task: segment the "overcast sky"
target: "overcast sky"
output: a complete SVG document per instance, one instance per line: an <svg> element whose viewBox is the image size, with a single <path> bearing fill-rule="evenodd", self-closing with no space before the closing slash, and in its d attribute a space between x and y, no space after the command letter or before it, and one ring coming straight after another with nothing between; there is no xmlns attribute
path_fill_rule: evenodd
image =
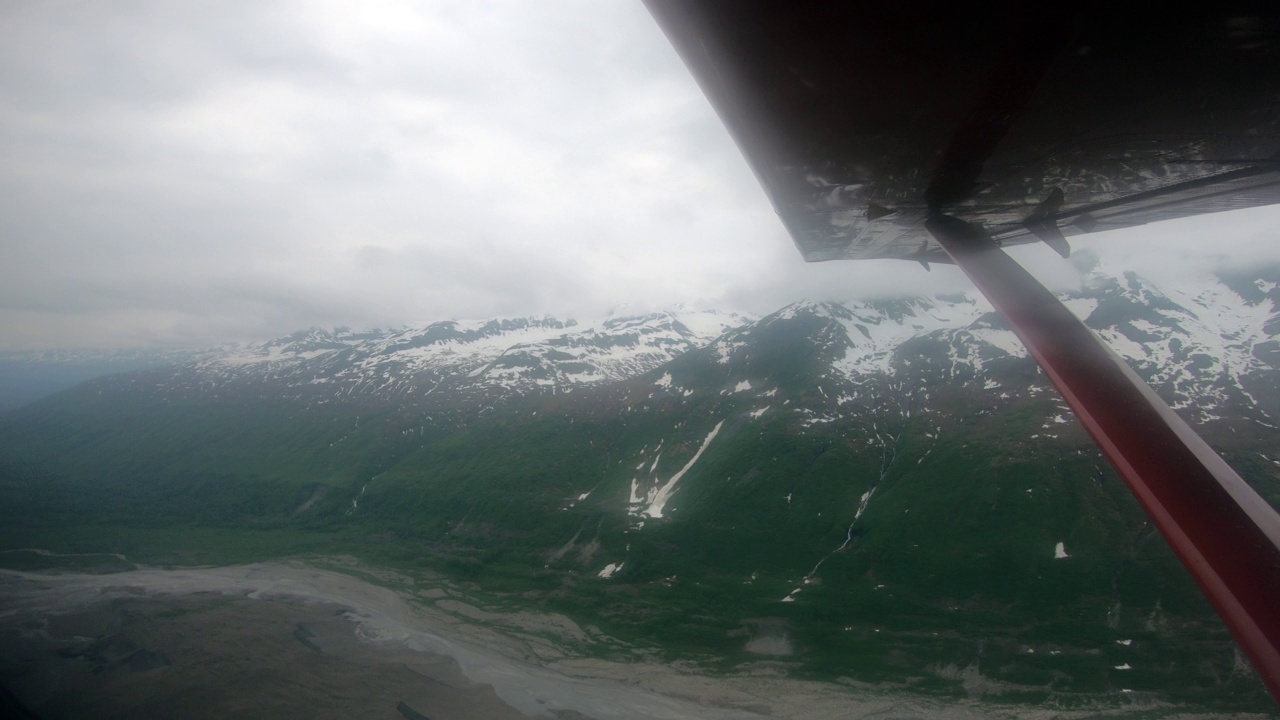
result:
<svg viewBox="0 0 1280 720"><path fill-rule="evenodd" d="M589 320L613 311L712 306L763 313L805 296L842 298L967 286L955 270L894 261L804 264L718 119L639 0L396 2L196 2L8 0L0 10L0 348L187 346L274 336L314 325L367 327L452 318L554 314ZM1180 223L1155 235L1149 228L1126 232L1123 244L1095 237L1075 244L1116 247L1136 269L1167 273L1269 253L1280 213L1267 209ZM1026 247L1016 254L1054 282L1071 282L1067 266L1045 247Z"/></svg>

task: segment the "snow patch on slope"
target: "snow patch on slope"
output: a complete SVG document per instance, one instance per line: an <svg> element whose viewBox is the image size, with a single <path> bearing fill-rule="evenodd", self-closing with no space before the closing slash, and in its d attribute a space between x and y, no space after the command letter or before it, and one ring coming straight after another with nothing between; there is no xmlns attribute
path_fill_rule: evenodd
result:
<svg viewBox="0 0 1280 720"><path fill-rule="evenodd" d="M724 421L719 421L706 437L695 454L680 470L664 483L659 484L649 491L643 501L637 504L643 506L631 513L654 518L662 518L667 504L682 478L696 463L719 432Z"/></svg>

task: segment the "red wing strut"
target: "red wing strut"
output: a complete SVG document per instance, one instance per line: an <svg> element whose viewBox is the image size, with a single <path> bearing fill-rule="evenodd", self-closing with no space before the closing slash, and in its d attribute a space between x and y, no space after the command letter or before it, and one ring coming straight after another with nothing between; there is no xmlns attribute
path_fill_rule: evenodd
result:
<svg viewBox="0 0 1280 720"><path fill-rule="evenodd" d="M1272 695L1280 700L1280 516L1046 289L1001 251L999 245L1043 241L1065 256L1071 235L1280 201L1280 3L1221 2L1128 7L1125 3L925 2L841 3L812 0L645 0L728 128L806 260L894 258L957 263L1011 324L1198 583L1252 661Z"/></svg>
<svg viewBox="0 0 1280 720"><path fill-rule="evenodd" d="M956 263L1009 322L1187 568L1261 674L1272 695L1280 697L1280 516L1112 351L1045 288L990 240L981 229L947 216L937 216L926 225Z"/></svg>

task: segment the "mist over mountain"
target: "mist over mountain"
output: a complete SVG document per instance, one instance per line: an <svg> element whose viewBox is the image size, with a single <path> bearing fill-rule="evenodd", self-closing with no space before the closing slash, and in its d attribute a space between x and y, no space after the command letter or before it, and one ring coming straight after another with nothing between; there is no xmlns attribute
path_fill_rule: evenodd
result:
<svg viewBox="0 0 1280 720"><path fill-rule="evenodd" d="M510 600L569 612L668 659L692 659L713 667L1011 697L1126 692L1206 702L1266 702L1217 618L1011 331L982 299L964 293L870 302L799 302L762 317L716 312L663 312L587 325L549 317L440 322L390 330L308 330L268 342L209 350L178 363L97 379L4 415L0 421L0 487L8 545L59 534L130 551L129 537L103 528L207 528L319 534L392 563L434 568ZM1272 266L1161 288L1135 275L1096 266L1064 301L1126 359L1272 504L1280 504L1280 457L1275 448L1280 399L1280 267Z"/></svg>
<svg viewBox="0 0 1280 720"><path fill-rule="evenodd" d="M125 350L20 351L0 352L0 412L10 410L51 394L71 388L83 382L99 377L176 363L191 357L195 351L163 349Z"/></svg>

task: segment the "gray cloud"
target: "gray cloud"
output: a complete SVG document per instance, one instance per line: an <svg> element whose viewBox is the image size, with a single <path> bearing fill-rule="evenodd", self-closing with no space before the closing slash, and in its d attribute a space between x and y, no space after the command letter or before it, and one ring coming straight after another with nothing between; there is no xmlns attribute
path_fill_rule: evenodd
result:
<svg viewBox="0 0 1280 720"><path fill-rule="evenodd" d="M767 311L804 296L847 297L967 286L956 270L889 262L807 266L801 262L744 162L665 39L638 2L556 1L354 5L304 2L7 3L0 12L0 328L2 348L206 343L275 335L312 325L372 326L441 318L554 313L593 316L622 305L638 310L687 303ZM1137 230L1128 261L1165 268L1204 251L1197 234L1212 230L1225 255L1269 252L1257 238L1278 216L1264 212L1223 224L1189 226L1163 245L1144 246ZM1025 258L1057 282L1070 282L1069 267L1026 250Z"/></svg>

